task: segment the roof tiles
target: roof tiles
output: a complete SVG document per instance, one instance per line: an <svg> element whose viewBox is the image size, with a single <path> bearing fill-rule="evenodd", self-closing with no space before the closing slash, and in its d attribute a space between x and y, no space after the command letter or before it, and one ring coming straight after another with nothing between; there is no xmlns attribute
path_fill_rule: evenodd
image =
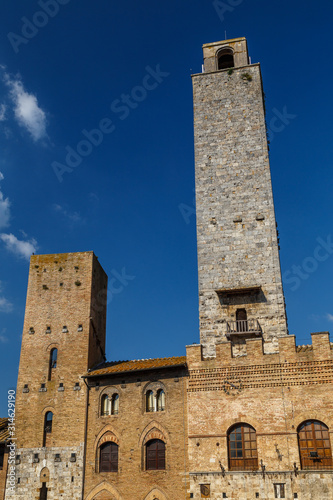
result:
<svg viewBox="0 0 333 500"><path fill-rule="evenodd" d="M8 418L0 418L0 442L4 442L8 440L9 440L10 436L9 437L8 422Z"/></svg>
<svg viewBox="0 0 333 500"><path fill-rule="evenodd" d="M122 361L106 363L98 368L87 373L86 376L89 377L100 375L114 374L119 373L139 371L155 369L162 368L168 368L180 366L186 366L186 356L181 356L179 357L160 358L152 359L133 360L127 361Z"/></svg>

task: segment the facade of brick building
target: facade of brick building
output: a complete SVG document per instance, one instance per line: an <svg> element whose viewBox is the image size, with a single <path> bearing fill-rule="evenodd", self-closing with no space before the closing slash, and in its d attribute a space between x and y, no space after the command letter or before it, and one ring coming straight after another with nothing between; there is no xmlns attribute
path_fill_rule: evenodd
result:
<svg viewBox="0 0 333 500"><path fill-rule="evenodd" d="M187 421L186 408L187 378L186 357L180 357L127 362L111 363L90 372L86 378L89 388L89 403L84 497L88 500L106 500L111 498L126 500L140 499L151 500L157 499L161 500L183 498L188 487L187 462ZM105 472L101 458L103 447L112 443L118 455L118 461L113 472ZM149 460L149 446L158 441L164 449L160 466Z"/></svg>
<svg viewBox="0 0 333 500"><path fill-rule="evenodd" d="M31 258L28 289L17 390L16 419L15 487L11 488L7 479L6 499L19 500L71 499L94 500L172 500L208 498L238 500L287 498L333 500L332 432L333 428L333 351L328 332L313 333L311 346L296 346L295 336L288 334L280 267L266 133L264 101L259 64L250 64L245 38L204 45L204 71L193 76L200 331L200 343L189 346L185 357L105 362L105 335L107 278L93 252L35 256ZM5 464L0 472L0 494L4 490Z"/></svg>

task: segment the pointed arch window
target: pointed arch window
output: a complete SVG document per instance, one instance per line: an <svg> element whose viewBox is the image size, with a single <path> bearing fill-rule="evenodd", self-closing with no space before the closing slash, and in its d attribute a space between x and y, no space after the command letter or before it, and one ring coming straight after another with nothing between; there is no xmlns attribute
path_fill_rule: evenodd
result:
<svg viewBox="0 0 333 500"><path fill-rule="evenodd" d="M157 439L153 439L148 441L146 445L146 470L165 470L165 443L161 440Z"/></svg>
<svg viewBox="0 0 333 500"><path fill-rule="evenodd" d="M117 444L113 442L107 442L102 444L100 448L100 472L118 472L118 448L119 448Z"/></svg>
<svg viewBox="0 0 333 500"><path fill-rule="evenodd" d="M333 469L332 453L328 427L320 421L314 420L308 420L301 424L298 429L298 439L301 463L301 469Z"/></svg>
<svg viewBox="0 0 333 500"><path fill-rule="evenodd" d="M53 420L53 414L51 411L47 411L44 418L44 428L43 443L43 447L48 446L49 439L52 432Z"/></svg>
<svg viewBox="0 0 333 500"><path fill-rule="evenodd" d="M57 348L53 348L50 352L49 367L49 372L48 379L49 381L52 380L52 376L54 373L54 371L57 367L57 362L58 350Z"/></svg>
<svg viewBox="0 0 333 500"><path fill-rule="evenodd" d="M256 441L256 432L254 428L247 424L237 424L231 428L228 433L228 443L229 465L229 470L258 470L257 442Z"/></svg>

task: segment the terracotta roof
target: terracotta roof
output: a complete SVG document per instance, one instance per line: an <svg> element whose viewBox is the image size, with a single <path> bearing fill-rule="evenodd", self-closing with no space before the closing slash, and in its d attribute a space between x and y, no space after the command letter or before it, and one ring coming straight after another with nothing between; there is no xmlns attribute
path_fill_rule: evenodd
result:
<svg viewBox="0 0 333 500"><path fill-rule="evenodd" d="M8 428L8 418L0 418L0 442L4 442L10 439Z"/></svg>
<svg viewBox="0 0 333 500"><path fill-rule="evenodd" d="M85 376L90 377L100 375L121 373L128 372L148 370L154 369L165 368L180 366L186 366L186 356L181 356L179 357L160 358L152 359L133 360L127 361L118 361L106 363L98 366L94 369L88 372Z"/></svg>

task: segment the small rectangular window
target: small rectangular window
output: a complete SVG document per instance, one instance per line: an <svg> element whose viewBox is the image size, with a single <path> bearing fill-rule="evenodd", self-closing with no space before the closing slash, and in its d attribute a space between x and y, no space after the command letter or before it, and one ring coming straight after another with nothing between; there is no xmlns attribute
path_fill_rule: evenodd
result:
<svg viewBox="0 0 333 500"><path fill-rule="evenodd" d="M276 498L280 499L285 498L285 484L283 483L276 483L274 484L274 488L275 498Z"/></svg>

